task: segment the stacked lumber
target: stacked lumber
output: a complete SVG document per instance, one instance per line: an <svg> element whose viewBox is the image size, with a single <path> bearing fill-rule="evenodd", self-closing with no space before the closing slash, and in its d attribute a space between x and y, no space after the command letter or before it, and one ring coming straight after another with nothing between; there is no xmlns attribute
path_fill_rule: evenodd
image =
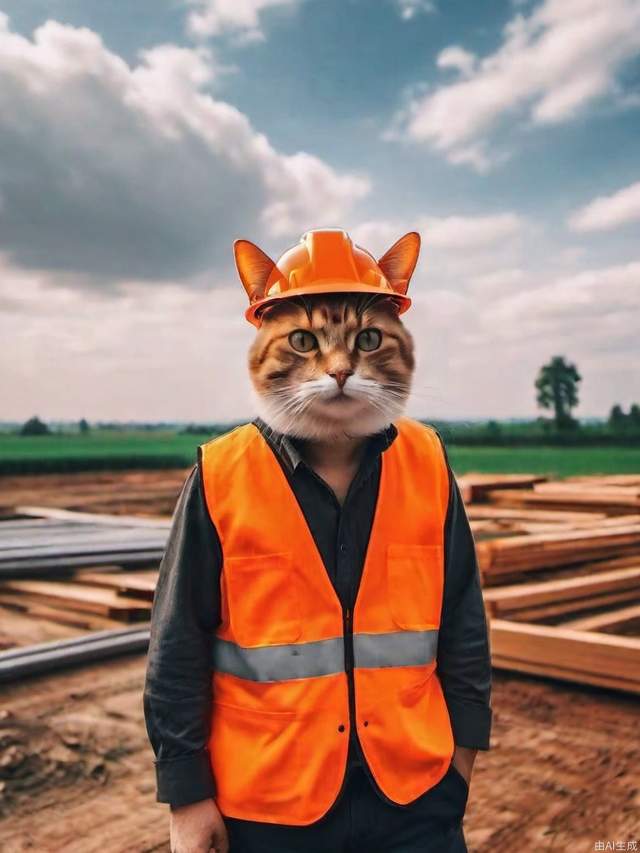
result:
<svg viewBox="0 0 640 853"><path fill-rule="evenodd" d="M82 631L109 628L122 623L148 621L157 578L156 568L161 558L171 520L70 512L66 510L37 507L17 507L19 517L0 522L0 605L4 611ZM153 565L153 570L123 571L123 567ZM65 579L55 581L54 575Z"/></svg>
<svg viewBox="0 0 640 853"><path fill-rule="evenodd" d="M484 584L488 585L499 583L502 577L544 568L632 554L640 554L640 522L619 524L616 520L611 526L601 522L589 528L494 539L477 543L478 562Z"/></svg>
<svg viewBox="0 0 640 853"><path fill-rule="evenodd" d="M516 623L500 619L492 619L491 626L492 662L494 666L586 684L612 688L640 694L640 638L615 636L587 630L573 630L568 628Z"/></svg>
<svg viewBox="0 0 640 853"><path fill-rule="evenodd" d="M640 601L640 557L635 567L625 568L537 583L523 583L492 588L484 590L485 607L489 618L501 618L527 622L535 622L554 617L627 601Z"/></svg>
<svg viewBox="0 0 640 853"><path fill-rule="evenodd" d="M573 483L558 491L541 491L536 488L530 489L492 489L485 492L485 499L492 505L512 508L517 507L556 509L563 511L581 511L600 512L610 515L625 514L636 514L640 512L640 497L630 490L609 494L606 488L598 490L586 488L581 484Z"/></svg>
<svg viewBox="0 0 640 853"><path fill-rule="evenodd" d="M579 477L566 481L533 483L530 488L488 489L484 494L485 503L467 507L472 525L483 525L476 547L491 638L492 664L497 668L640 694L640 474L609 477Z"/></svg>
<svg viewBox="0 0 640 853"><path fill-rule="evenodd" d="M0 582L0 605L21 611L32 616L66 624L83 624L80 620L85 619L87 627L105 626L112 622L136 622L149 620L154 591L157 580L157 571L107 573L79 572L71 580L55 581L29 580L12 580Z"/></svg>
<svg viewBox="0 0 640 853"><path fill-rule="evenodd" d="M507 489L513 490L518 489L530 489L534 484L543 482L547 480L546 476L525 474L498 474L468 473L456 479L465 503L478 502L484 501L489 491Z"/></svg>

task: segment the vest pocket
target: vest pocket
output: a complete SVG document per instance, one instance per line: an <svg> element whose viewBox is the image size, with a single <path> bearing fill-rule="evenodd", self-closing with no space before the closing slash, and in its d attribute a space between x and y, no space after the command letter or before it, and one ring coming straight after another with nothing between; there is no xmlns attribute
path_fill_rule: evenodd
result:
<svg viewBox="0 0 640 853"><path fill-rule="evenodd" d="M444 578L443 549L442 545L409 545L390 543L387 552L387 575L389 608L395 625L407 630L422 630L439 627L440 621Z"/></svg>
<svg viewBox="0 0 640 853"><path fill-rule="evenodd" d="M299 582L292 564L292 553L280 553L242 557L229 557L224 559L223 570L227 599L229 622L236 642L240 645L249 647L281 644L295 642L301 635Z"/></svg>

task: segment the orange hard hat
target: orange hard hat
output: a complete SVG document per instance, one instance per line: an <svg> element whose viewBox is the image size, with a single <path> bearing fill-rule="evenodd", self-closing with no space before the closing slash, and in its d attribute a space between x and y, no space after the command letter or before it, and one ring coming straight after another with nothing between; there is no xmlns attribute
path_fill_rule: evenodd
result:
<svg viewBox="0 0 640 853"><path fill-rule="evenodd" d="M412 301L405 293L417 262L420 245L420 235L412 231L399 240L377 261L371 253L353 243L347 232L340 228L308 230L301 238L298 244L284 252L275 263L259 247L247 240L235 240L234 253L239 275L249 297L250 304L245 313L245 318L255 326L260 326L260 311L268 305L282 299L305 295L333 293L356 292L388 295L399 303L399 313L406 312Z"/></svg>

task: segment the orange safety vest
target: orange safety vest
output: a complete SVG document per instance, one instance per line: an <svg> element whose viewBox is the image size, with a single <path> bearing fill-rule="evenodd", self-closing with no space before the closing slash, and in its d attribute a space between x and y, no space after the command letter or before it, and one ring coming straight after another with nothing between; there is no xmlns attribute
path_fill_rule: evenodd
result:
<svg viewBox="0 0 640 853"><path fill-rule="evenodd" d="M223 815L262 822L307 825L321 818L335 801L344 778L351 725L355 725L366 761L383 794L400 805L409 803L438 782L448 770L454 746L450 719L435 666L444 582L444 528L449 492L448 472L442 448L435 431L409 418L397 421L398 435L382 456L380 486L369 544L353 615L342 608L296 498L273 451L255 425L248 423L202 446L202 470L206 503L222 544L221 621L215 635L212 664L213 699L209 748L219 808Z"/></svg>

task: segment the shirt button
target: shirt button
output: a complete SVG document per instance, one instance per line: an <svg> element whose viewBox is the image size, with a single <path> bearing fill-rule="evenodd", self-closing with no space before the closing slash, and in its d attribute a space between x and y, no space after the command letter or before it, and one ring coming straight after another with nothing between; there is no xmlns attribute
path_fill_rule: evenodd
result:
<svg viewBox="0 0 640 853"><path fill-rule="evenodd" d="M345 553L347 549L347 547L345 543L343 542L344 543L340 543L340 551L343 553Z"/></svg>
<svg viewBox="0 0 640 853"><path fill-rule="evenodd" d="M344 732L345 728L344 724L340 724L338 727L338 731L340 732Z"/></svg>

